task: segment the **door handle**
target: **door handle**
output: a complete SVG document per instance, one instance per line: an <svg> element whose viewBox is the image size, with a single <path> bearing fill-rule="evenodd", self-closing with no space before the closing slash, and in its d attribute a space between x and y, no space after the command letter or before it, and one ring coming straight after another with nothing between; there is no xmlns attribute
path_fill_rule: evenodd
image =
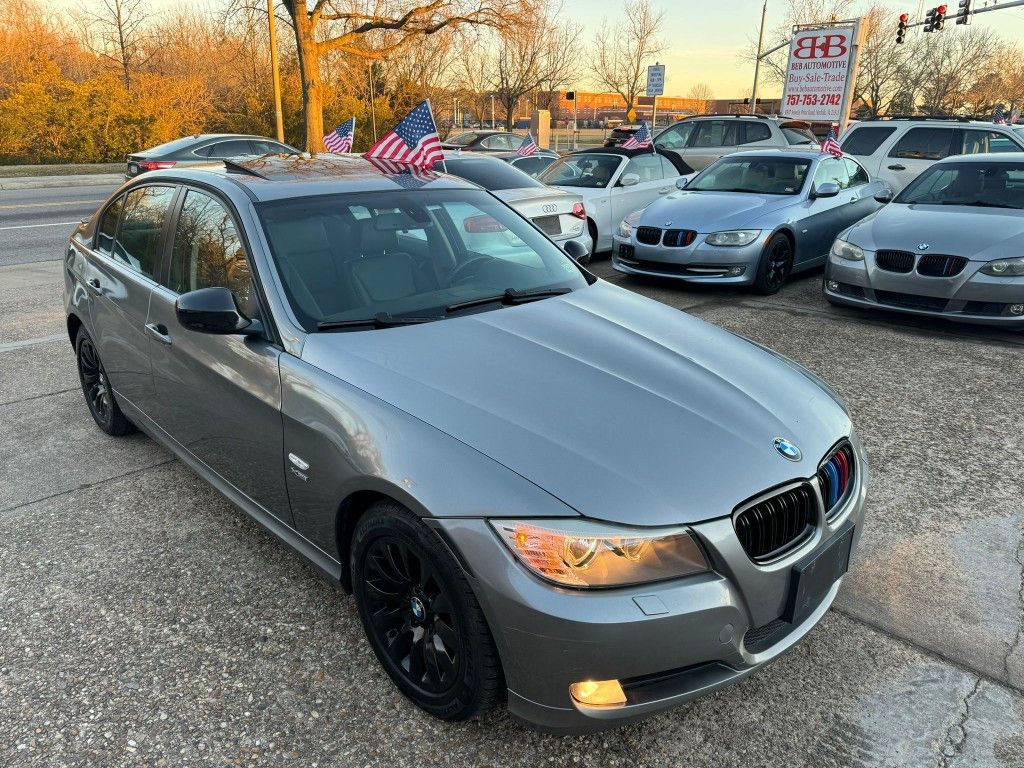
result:
<svg viewBox="0 0 1024 768"><path fill-rule="evenodd" d="M101 284L98 278L94 277L86 280L86 284L95 291L99 292L101 288Z"/></svg>
<svg viewBox="0 0 1024 768"><path fill-rule="evenodd" d="M888 165L887 168L890 170L900 171L907 170L905 166L901 164Z"/></svg>
<svg viewBox="0 0 1024 768"><path fill-rule="evenodd" d="M147 333L160 343L166 345L171 345L172 341L167 328L162 324L149 323L145 326Z"/></svg>

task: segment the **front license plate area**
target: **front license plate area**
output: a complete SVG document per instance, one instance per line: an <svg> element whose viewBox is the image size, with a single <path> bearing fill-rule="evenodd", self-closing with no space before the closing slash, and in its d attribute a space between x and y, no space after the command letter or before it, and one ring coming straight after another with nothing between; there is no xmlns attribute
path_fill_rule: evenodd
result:
<svg viewBox="0 0 1024 768"><path fill-rule="evenodd" d="M854 532L853 522L848 522L839 531L826 548L810 555L793 566L786 610L782 618L793 624L802 623L817 607L836 581L848 570Z"/></svg>

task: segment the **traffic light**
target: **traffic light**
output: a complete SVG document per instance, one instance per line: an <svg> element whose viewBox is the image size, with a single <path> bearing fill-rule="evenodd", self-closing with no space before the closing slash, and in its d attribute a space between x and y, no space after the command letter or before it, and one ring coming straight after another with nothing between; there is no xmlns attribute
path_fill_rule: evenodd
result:
<svg viewBox="0 0 1024 768"><path fill-rule="evenodd" d="M567 101L575 101L576 94L575 91L567 91L565 95L566 102Z"/></svg>
<svg viewBox="0 0 1024 768"><path fill-rule="evenodd" d="M933 31L934 20L936 12L936 8L930 8L925 15L925 20L923 26L923 32L928 33Z"/></svg>
<svg viewBox="0 0 1024 768"><path fill-rule="evenodd" d="M899 16L898 27L896 35L896 44L904 44L909 20L909 14L904 13Z"/></svg>
<svg viewBox="0 0 1024 768"><path fill-rule="evenodd" d="M940 5L935 8L935 12L932 27L934 31L940 31L944 28L944 23L947 7L946 5Z"/></svg>
<svg viewBox="0 0 1024 768"><path fill-rule="evenodd" d="M965 25L971 23L972 15L972 0L960 0L955 23L958 25Z"/></svg>

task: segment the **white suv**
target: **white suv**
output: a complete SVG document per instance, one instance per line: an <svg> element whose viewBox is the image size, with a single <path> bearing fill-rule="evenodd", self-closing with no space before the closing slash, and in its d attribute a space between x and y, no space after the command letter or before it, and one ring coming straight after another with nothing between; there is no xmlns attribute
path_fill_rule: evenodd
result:
<svg viewBox="0 0 1024 768"><path fill-rule="evenodd" d="M793 146L812 146L818 143L807 122L763 115L734 114L689 117L673 124L655 137L654 144L660 151L677 156L686 169L684 174L703 170L721 157L735 152L772 147L787 149Z"/></svg>
<svg viewBox="0 0 1024 768"><path fill-rule="evenodd" d="M916 119L881 119L860 122L850 128L841 138L840 144L843 151L859 160L872 177L887 182L897 193L934 162L951 155L1024 151L1024 126L1012 126L967 119L920 118Z"/></svg>

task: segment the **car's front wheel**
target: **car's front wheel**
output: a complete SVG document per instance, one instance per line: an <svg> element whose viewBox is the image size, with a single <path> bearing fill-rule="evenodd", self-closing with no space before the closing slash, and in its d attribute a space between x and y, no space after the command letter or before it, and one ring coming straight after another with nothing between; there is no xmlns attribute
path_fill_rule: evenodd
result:
<svg viewBox="0 0 1024 768"><path fill-rule="evenodd" d="M400 504L382 500L369 509L357 523L350 552L353 589L361 620L374 652L397 687L420 708L446 721L464 720L498 702L505 690L499 658L483 613L458 563L433 532Z"/></svg>
<svg viewBox="0 0 1024 768"><path fill-rule="evenodd" d="M780 232L773 235L768 241L763 250L753 286L756 292L763 295L771 295L776 293L782 288L792 269L794 256L792 243L786 235Z"/></svg>
<svg viewBox="0 0 1024 768"><path fill-rule="evenodd" d="M134 427L121 410L115 398L106 373L93 340L84 327L80 327L77 333L75 345L77 365L80 381L87 405L96 424L106 433L113 436L123 436L133 431Z"/></svg>

